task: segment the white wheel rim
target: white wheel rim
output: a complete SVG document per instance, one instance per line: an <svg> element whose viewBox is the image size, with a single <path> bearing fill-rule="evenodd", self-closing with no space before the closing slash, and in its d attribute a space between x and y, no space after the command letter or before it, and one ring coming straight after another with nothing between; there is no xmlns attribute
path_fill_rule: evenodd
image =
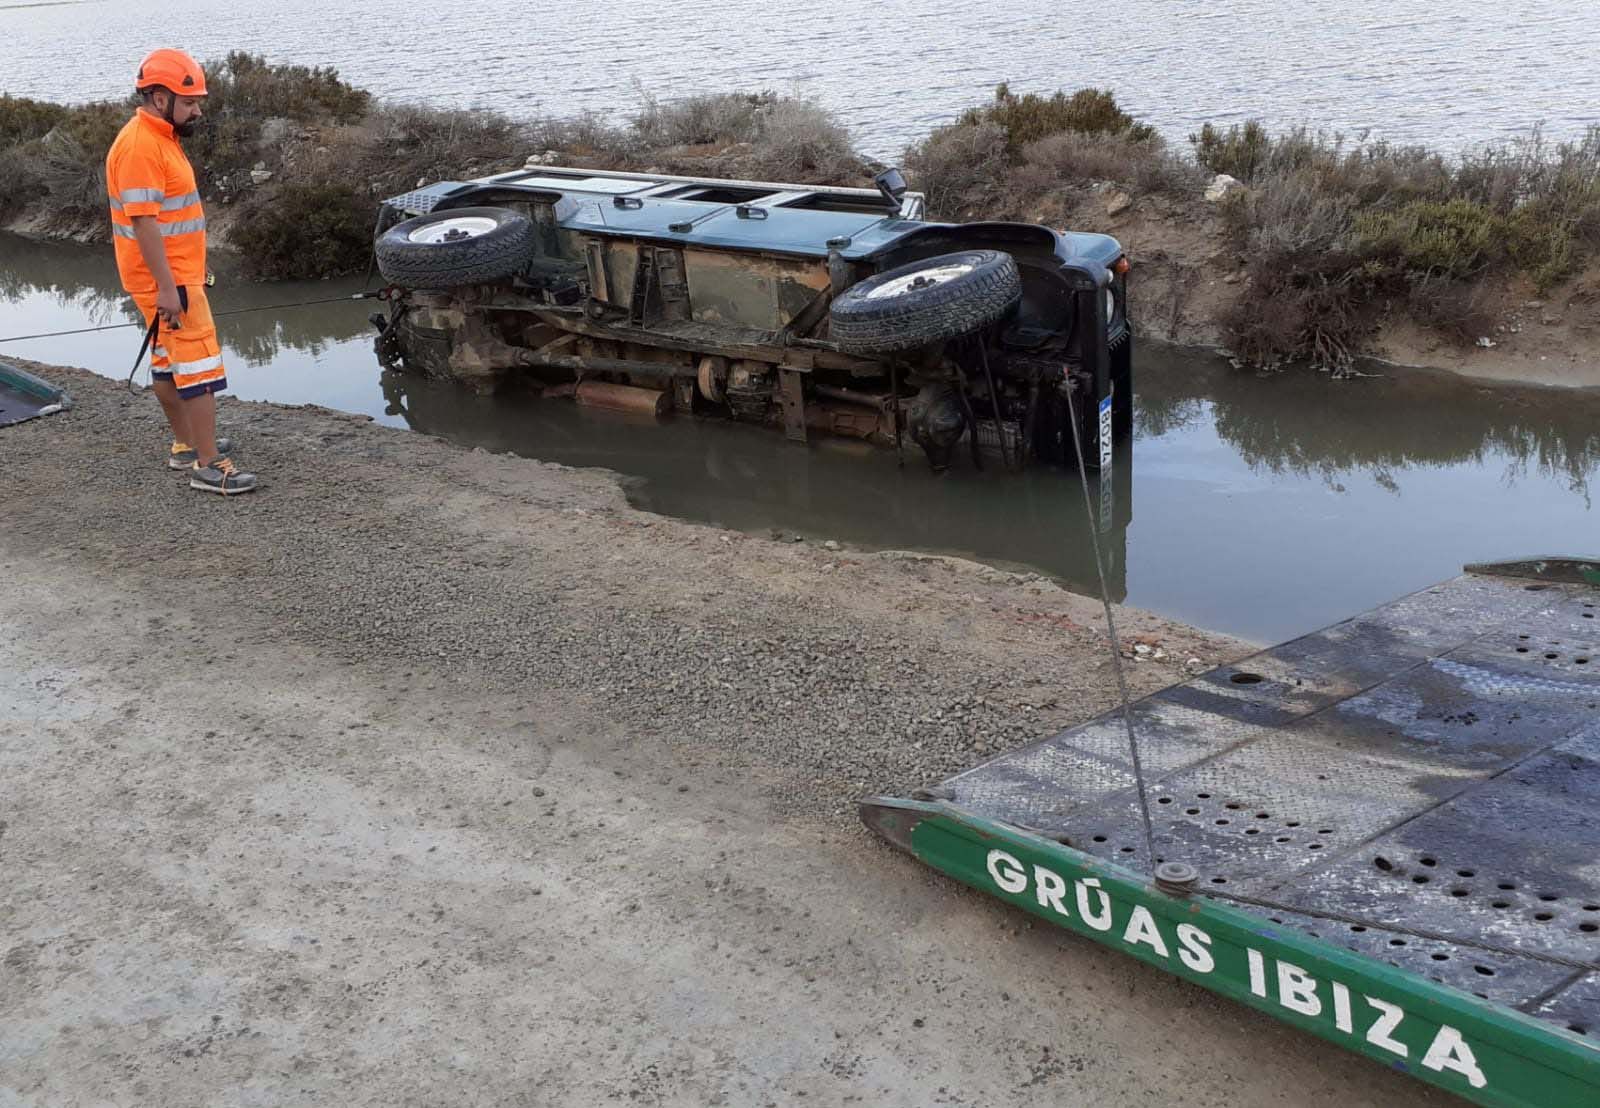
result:
<svg viewBox="0 0 1600 1108"><path fill-rule="evenodd" d="M945 283L972 272L976 266L969 263L953 263L914 271L885 282L866 293L863 299L872 300L883 300L898 297L915 290Z"/></svg>
<svg viewBox="0 0 1600 1108"><path fill-rule="evenodd" d="M415 229L408 234L409 242L423 244L436 244L480 237L495 229L497 222L494 218L479 216L461 216L442 220Z"/></svg>

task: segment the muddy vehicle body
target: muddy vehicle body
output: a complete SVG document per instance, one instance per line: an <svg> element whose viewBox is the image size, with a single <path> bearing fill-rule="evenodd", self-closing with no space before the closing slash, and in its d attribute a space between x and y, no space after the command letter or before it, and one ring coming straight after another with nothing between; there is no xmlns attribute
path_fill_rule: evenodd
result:
<svg viewBox="0 0 1600 1108"><path fill-rule="evenodd" d="M1127 261L1116 239L1019 223L946 224L923 220L924 202L893 169L878 176L876 191L576 169L531 164L523 170L468 182L441 182L384 202L374 250L389 288L389 313L375 316L379 357L388 366L459 380L483 391L530 378L550 394L608 407L659 413L673 410L771 426L802 442L814 434L848 435L898 449L915 442L939 469L965 454L1019 469L1033 461L1076 467L1079 450L1090 469L1109 465L1114 445L1131 431L1131 343L1126 290Z"/></svg>

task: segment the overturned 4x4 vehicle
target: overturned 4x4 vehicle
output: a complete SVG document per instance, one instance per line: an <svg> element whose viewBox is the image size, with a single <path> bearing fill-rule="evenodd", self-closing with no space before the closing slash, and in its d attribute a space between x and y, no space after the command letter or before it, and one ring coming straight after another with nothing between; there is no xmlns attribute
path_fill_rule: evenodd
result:
<svg viewBox="0 0 1600 1108"><path fill-rule="evenodd" d="M893 169L879 176L876 191L530 166L523 170L470 182L443 182L385 201L375 248L379 268L390 286L389 315L374 316L383 364L458 379L482 390L532 376L552 395L625 410L691 412L780 428L795 440L817 433L850 436L897 448L909 437L942 469L967 450L978 466L986 454L1015 469L1034 461L1102 467L1131 427L1131 338L1126 305L1127 261L1115 239L1018 223L944 224L923 220L924 202Z"/></svg>

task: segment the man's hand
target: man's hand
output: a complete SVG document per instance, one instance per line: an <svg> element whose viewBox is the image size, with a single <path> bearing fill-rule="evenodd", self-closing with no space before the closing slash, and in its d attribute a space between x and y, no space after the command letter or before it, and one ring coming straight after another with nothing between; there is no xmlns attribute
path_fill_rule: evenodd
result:
<svg viewBox="0 0 1600 1108"><path fill-rule="evenodd" d="M135 238L144 261L156 281L158 291L156 309L162 325L176 331L181 325L182 302L166 256L164 243L160 236L157 217L148 215L131 217Z"/></svg>
<svg viewBox="0 0 1600 1108"><path fill-rule="evenodd" d="M181 329L182 304L176 286L170 285L157 291L156 310L161 319L162 324L168 331Z"/></svg>

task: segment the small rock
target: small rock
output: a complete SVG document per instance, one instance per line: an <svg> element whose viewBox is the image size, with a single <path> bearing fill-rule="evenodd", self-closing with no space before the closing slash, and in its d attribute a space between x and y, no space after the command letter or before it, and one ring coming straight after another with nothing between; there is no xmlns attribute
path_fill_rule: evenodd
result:
<svg viewBox="0 0 1600 1108"><path fill-rule="evenodd" d="M1133 206L1133 200L1126 192L1113 189L1105 194L1104 200L1107 216L1118 216Z"/></svg>
<svg viewBox="0 0 1600 1108"><path fill-rule="evenodd" d="M1478 338L1476 345L1480 348L1487 349L1494 348L1497 344L1494 340L1486 336Z"/></svg>
<svg viewBox="0 0 1600 1108"><path fill-rule="evenodd" d="M1228 174L1219 174L1214 177L1205 190L1203 196L1205 201L1211 203L1219 202L1234 193L1241 190L1245 187L1240 181Z"/></svg>
<svg viewBox="0 0 1600 1108"><path fill-rule="evenodd" d="M1152 653L1152 648L1148 645L1141 643L1134 645L1133 649L1135 654L1139 656L1144 656Z"/></svg>
<svg viewBox="0 0 1600 1108"><path fill-rule="evenodd" d="M253 183L259 185L271 180L273 176L272 172L263 168L257 168L250 171L250 176Z"/></svg>
<svg viewBox="0 0 1600 1108"><path fill-rule="evenodd" d="M824 548L830 551L836 551L840 549L840 544L836 541L832 540L828 540L823 543Z"/></svg>

